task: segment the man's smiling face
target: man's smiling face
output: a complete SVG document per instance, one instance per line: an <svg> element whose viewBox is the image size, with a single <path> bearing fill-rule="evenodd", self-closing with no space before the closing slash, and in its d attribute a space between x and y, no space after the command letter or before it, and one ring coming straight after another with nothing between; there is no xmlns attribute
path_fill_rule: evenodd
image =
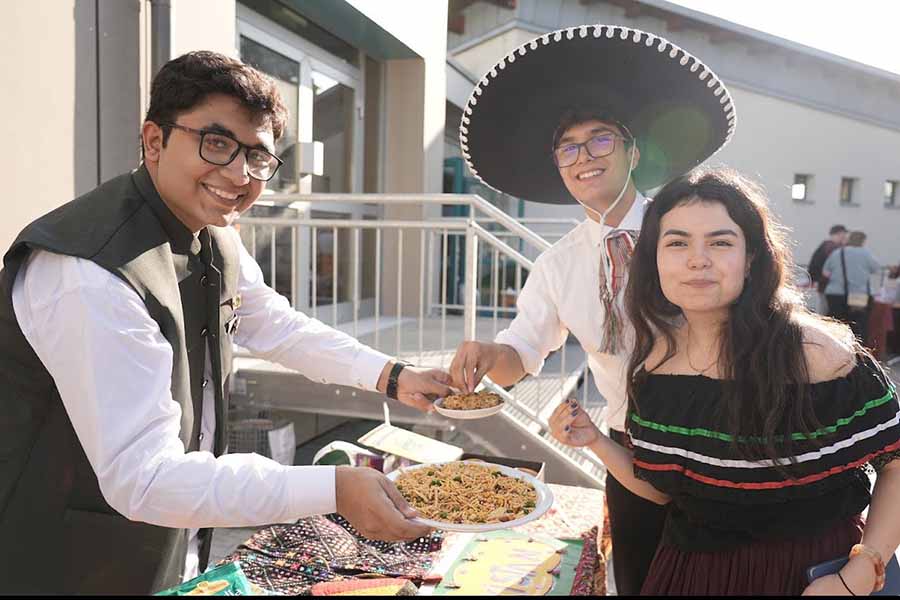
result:
<svg viewBox="0 0 900 600"><path fill-rule="evenodd" d="M241 151L229 165L219 166L206 162L199 154L200 135L172 127L165 147L162 142L162 131L157 123L146 121L142 131L145 153L145 162L158 192L165 203L188 229L195 233L207 225L228 226L258 199L265 187L265 183L247 175L245 151ZM235 97L213 93L190 110L179 114L175 121L178 125L199 130L210 130L230 136L248 146L274 151L274 138L271 125L254 117Z"/></svg>
<svg viewBox="0 0 900 600"><path fill-rule="evenodd" d="M625 184L629 172L628 163L631 157L631 147L622 139L628 136L615 125L594 119L575 124L568 128L561 136L556 145L556 150L577 144L588 142L591 138L609 136L614 147L610 154L597 158L592 157L584 146L579 149L577 160L569 166L558 168L566 188L580 203L602 213L615 199ZM634 167L639 161L639 151L635 150Z"/></svg>

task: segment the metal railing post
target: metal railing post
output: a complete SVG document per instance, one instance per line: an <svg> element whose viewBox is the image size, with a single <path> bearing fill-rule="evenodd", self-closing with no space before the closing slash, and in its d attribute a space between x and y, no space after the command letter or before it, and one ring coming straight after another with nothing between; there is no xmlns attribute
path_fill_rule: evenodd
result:
<svg viewBox="0 0 900 600"><path fill-rule="evenodd" d="M477 313L477 303L479 290L477 273L478 267L478 239L472 226L473 223L470 219L469 225L466 230L465 283L464 308L464 340L475 340Z"/></svg>

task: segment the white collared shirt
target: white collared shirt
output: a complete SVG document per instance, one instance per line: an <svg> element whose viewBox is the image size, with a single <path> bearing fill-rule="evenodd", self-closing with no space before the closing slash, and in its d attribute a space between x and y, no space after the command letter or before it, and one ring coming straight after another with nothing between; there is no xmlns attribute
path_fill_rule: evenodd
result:
<svg viewBox="0 0 900 600"><path fill-rule="evenodd" d="M625 322L623 346L626 350L615 355L598 351L603 345L604 308L600 298L600 272L602 255L609 259L604 239L617 230L640 230L647 199L638 192L631 207L617 228L602 226L590 218L586 219L537 258L517 301L518 314L509 327L496 335L495 342L511 346L517 351L526 372L533 375L540 373L547 355L562 346L570 332L575 336L588 356L588 363L599 391L606 400L605 419L612 428L623 432L625 424L627 363L633 342L633 329ZM615 300L621 305L623 300L621 292Z"/></svg>
<svg viewBox="0 0 900 600"><path fill-rule="evenodd" d="M335 512L334 467L285 466L257 454L234 454L215 457L212 452L216 429L213 386L204 388L200 451L187 452L179 437L181 408L171 395L173 352L136 292L118 277L88 260L35 250L18 273L13 290L13 307L21 330L55 382L74 429L110 506L127 518L166 527L191 529L184 578L196 577L198 564L196 530L211 527L241 527L292 522L305 516ZM279 363L315 380L373 390L389 357L324 324L292 309L287 300L265 285L260 268L245 249L232 228L240 254L238 290L243 301L236 312L242 319L233 341L258 356ZM212 378L208 355L204 377Z"/></svg>

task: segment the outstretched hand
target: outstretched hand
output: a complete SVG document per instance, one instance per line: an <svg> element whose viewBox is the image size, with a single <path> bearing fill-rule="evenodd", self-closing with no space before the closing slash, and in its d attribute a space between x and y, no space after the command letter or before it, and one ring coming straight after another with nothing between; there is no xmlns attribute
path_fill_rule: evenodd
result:
<svg viewBox="0 0 900 600"><path fill-rule="evenodd" d="M432 530L428 527L408 520L419 515L406 501L392 482L380 472L367 467L356 467L338 466L335 473L335 487L337 512L347 519L360 534L371 539L385 541L410 541L426 535Z"/></svg>
<svg viewBox="0 0 900 600"><path fill-rule="evenodd" d="M451 377L447 372L440 369L428 369L417 367L406 367L401 372L397 381L397 397L400 402L424 412L434 412L433 403L435 399L445 397L454 392L449 386L451 382Z"/></svg>

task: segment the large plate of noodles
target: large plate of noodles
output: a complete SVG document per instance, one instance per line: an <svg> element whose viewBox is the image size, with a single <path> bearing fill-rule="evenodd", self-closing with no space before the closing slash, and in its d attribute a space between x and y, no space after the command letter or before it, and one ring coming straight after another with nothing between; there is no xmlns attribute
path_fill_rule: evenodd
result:
<svg viewBox="0 0 900 600"><path fill-rule="evenodd" d="M554 498L548 486L534 477L511 467L485 462L455 461L411 466L391 472L387 475L397 486L402 495L421 514L414 521L437 529L465 532L482 532L515 527L537 519L551 507Z"/></svg>
<svg viewBox="0 0 900 600"><path fill-rule="evenodd" d="M435 409L438 413L451 418L460 419L476 419L494 415L503 409L505 402L499 394L485 390L481 390L470 394L455 394L439 399L434 402Z"/></svg>

